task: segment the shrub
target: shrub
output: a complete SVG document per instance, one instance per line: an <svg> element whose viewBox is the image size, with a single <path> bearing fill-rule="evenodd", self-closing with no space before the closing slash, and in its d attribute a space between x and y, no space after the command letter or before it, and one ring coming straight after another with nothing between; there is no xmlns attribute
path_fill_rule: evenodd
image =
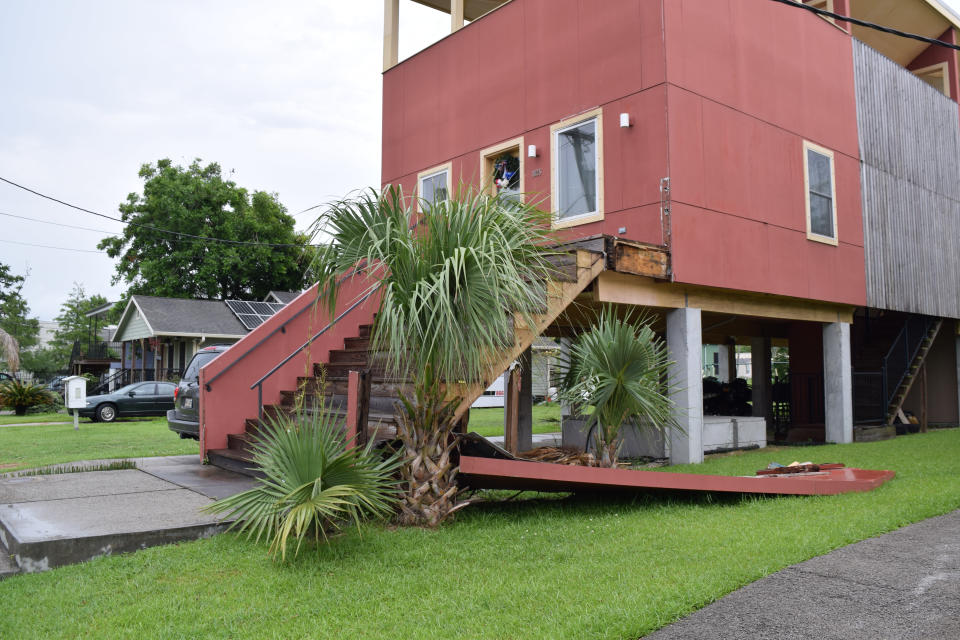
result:
<svg viewBox="0 0 960 640"><path fill-rule="evenodd" d="M385 458L370 446L349 448L335 420L325 408L315 408L296 417L268 418L253 446L253 460L265 476L257 487L214 503L207 508L212 513L226 513L237 519L230 528L245 532L250 537L271 539L270 553L285 558L288 539L292 536L297 539L295 555L299 552L303 539L311 537L317 542L346 525L359 525L364 519L388 516L393 513L397 490L393 474L398 465L396 455Z"/></svg>
<svg viewBox="0 0 960 640"><path fill-rule="evenodd" d="M29 408L55 402L54 396L42 386L23 382L16 380L0 382L0 405L6 408L12 408L17 416L24 416Z"/></svg>

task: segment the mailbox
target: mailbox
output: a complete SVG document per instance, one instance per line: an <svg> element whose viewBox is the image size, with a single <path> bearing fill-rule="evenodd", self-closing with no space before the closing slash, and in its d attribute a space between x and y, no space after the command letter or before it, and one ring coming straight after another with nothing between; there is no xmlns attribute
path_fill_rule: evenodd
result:
<svg viewBox="0 0 960 640"><path fill-rule="evenodd" d="M65 404L68 409L74 409L85 408L86 404L86 379L81 376L71 376L63 379Z"/></svg>

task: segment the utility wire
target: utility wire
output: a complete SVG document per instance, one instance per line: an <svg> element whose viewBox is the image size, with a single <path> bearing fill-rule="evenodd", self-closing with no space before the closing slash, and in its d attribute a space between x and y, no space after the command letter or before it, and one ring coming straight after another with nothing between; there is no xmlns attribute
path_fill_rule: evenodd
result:
<svg viewBox="0 0 960 640"><path fill-rule="evenodd" d="M0 242L42 248L78 252L87 253L106 254L106 251L62 247L30 243L4 239L0 239Z"/></svg>
<svg viewBox="0 0 960 640"><path fill-rule="evenodd" d="M269 243L253 241L245 241L231 240L207 236L203 236L174 231L136 222L124 220L75 205L37 191L0 176L0 181L40 197L79 211L124 224L136 227L148 229L158 232L173 235L179 238L188 238L235 245L303 248L304 245L293 243Z"/></svg>
<svg viewBox="0 0 960 640"><path fill-rule="evenodd" d="M0 216L5 216L18 219L46 224L61 227L95 232L112 236L119 236L119 234L100 229L96 229L92 228L45 220L18 215L5 212L0 212Z"/></svg>
<svg viewBox="0 0 960 640"><path fill-rule="evenodd" d="M771 1L797 8L801 8L816 14L871 29L905 38L913 39L932 44L941 46L955 50L960 50L960 45L958 45L912 33L902 31L859 19L846 16L805 4L797 2L794 0L771 0Z"/></svg>

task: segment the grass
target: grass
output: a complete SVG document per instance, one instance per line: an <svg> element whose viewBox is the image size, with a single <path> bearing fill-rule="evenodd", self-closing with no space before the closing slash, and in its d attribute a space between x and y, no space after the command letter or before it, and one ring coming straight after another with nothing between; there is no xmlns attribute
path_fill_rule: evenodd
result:
<svg viewBox="0 0 960 640"><path fill-rule="evenodd" d="M79 431L74 431L72 424L41 426L7 427L0 428L0 473L35 467L82 460L142 457L198 453L198 443L193 440L183 440L169 430L165 417L147 420L135 419L106 423L80 422Z"/></svg>
<svg viewBox="0 0 960 640"><path fill-rule="evenodd" d="M504 435L504 408L488 408L470 409L470 415L468 429L486 437ZM533 433L551 433L560 431L560 405L556 403L542 403L533 406Z"/></svg>
<svg viewBox="0 0 960 640"><path fill-rule="evenodd" d="M897 470L897 478L873 492L821 497L770 497L642 495L632 498L546 497L470 506L439 531L370 527L281 566L268 560L266 548L233 535L143 551L0 581L0 602L4 603L0 637L101 637L520 638L636 638L673 621L760 577L830 550L960 507L960 430L942 430L875 443L763 450L711 458L705 464L679 470L723 474L748 474L772 461L842 461L849 465Z"/></svg>
<svg viewBox="0 0 960 640"><path fill-rule="evenodd" d="M0 425L24 423L40 423L66 421L72 421L72 414L50 412L23 416L7 415L0 415Z"/></svg>

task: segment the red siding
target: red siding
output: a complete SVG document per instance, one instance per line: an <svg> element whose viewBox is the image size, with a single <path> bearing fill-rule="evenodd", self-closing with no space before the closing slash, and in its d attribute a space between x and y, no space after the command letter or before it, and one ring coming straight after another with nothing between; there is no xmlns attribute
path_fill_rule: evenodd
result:
<svg viewBox="0 0 960 640"><path fill-rule="evenodd" d="M762 0L677 0L666 4L670 164L674 219L674 274L683 282L861 305L866 304L858 145L850 36L816 16ZM802 145L806 139L835 151L839 247L807 240Z"/></svg>
<svg viewBox="0 0 960 640"><path fill-rule="evenodd" d="M525 188L550 208L550 124L599 106L604 110L604 220L564 231L567 238L603 233L654 243L661 243L659 182L665 175L671 178L674 218L674 270L681 282L863 305L865 301L863 241L851 43L848 34L814 15L763 0L515 0L388 71L384 77L384 125L383 182L415 187L417 173L450 160L455 181L478 181L480 149L519 136L539 149L538 158L526 158ZM806 139L835 151L839 244L838 248L806 240L802 143ZM618 115L629 112L634 127L619 128Z"/></svg>

